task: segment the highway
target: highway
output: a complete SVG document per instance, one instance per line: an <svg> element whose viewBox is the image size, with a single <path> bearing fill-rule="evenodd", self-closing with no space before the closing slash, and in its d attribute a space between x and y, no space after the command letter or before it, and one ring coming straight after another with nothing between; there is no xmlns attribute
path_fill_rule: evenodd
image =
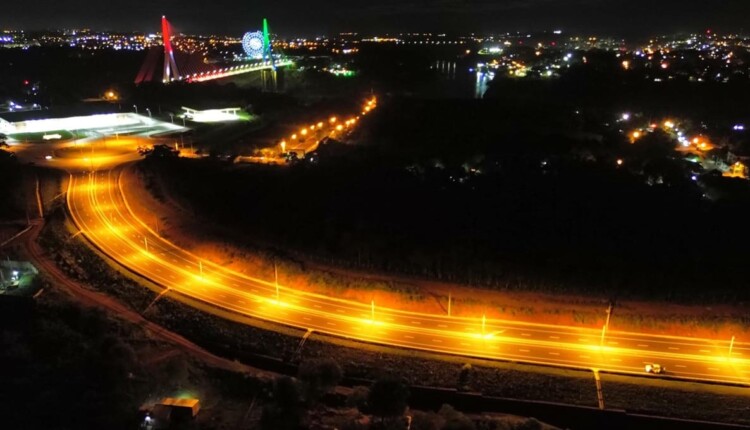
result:
<svg viewBox="0 0 750 430"><path fill-rule="evenodd" d="M121 166L94 172L72 172L67 195L68 208L76 225L93 244L124 267L165 288L225 310L272 322L361 341L439 353L549 365L595 369L624 373L645 374L644 365L657 363L667 368L667 376L724 383L750 384L750 343L735 342L730 346L730 341L653 335L613 331L604 334L602 329L548 325L504 320L433 315L382 308L372 303L358 303L317 294L300 292L265 279L258 279L235 272L203 259L163 239L133 214L119 187Z"/></svg>

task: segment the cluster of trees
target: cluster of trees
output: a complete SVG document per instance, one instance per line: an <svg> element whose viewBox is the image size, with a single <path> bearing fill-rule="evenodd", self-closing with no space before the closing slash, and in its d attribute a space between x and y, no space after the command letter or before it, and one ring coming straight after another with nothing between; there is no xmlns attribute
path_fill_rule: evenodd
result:
<svg viewBox="0 0 750 430"><path fill-rule="evenodd" d="M428 148L418 150L419 157L405 159L381 146L352 149L349 155L314 164L304 163L283 170L261 166L237 169L214 162L181 159L152 166L147 170L159 176L168 193L179 198L201 218L229 227L234 240L270 244L322 261L359 267L371 270L397 272L491 287L594 293L605 295L720 300L745 298L740 265L749 234L738 228L746 201L717 205L706 201L697 185L687 177L664 186L651 186L626 166L620 169L600 145L553 137L533 136L499 141L489 153L472 157L459 157L464 150L449 149L444 161L426 157ZM587 146L603 154L596 162L576 158L575 150ZM665 178L673 170L669 164L642 165ZM439 154L436 140L432 154ZM706 284L721 286L706 290Z"/></svg>
<svg viewBox="0 0 750 430"><path fill-rule="evenodd" d="M538 430L543 428L543 424L533 418L527 419L517 418L509 420L490 417L471 418L446 403L436 412L410 409L410 390L403 380L393 375L388 375L374 381L370 386L355 386L340 406L357 410L358 414L344 414L333 427L349 430L473 430L478 429ZM261 420L261 428L275 430L308 428L314 423L320 424L326 402L325 397L342 379L342 370L333 359L318 359L303 362L300 366L298 378L283 376L275 379L270 395L270 400L264 407ZM471 365L464 365L459 374L459 383L465 388L470 381Z"/></svg>
<svg viewBox="0 0 750 430"><path fill-rule="evenodd" d="M737 94L747 93L750 88L750 81L745 74L734 74L729 82L725 83L708 80L704 82L689 82L686 74L684 78L670 79L664 78L662 82L654 82L654 70L638 70L624 71L621 65L622 60L615 57L614 53L599 52L595 55L587 54L588 64L579 64L563 72L560 79L496 79L491 82L484 98L499 99L514 104L562 102L574 109L585 110L596 110L604 112L635 110L659 117L666 115L699 118L704 121L747 118L750 109ZM675 72L670 64L670 74Z"/></svg>
<svg viewBox="0 0 750 430"><path fill-rule="evenodd" d="M99 50L93 51L67 47L32 47L28 49L3 49L0 53L0 62L8 66L0 68L0 96L4 100L9 96L19 103L25 99L26 81L30 84L39 84L39 93L33 99L42 106L76 104L83 98L99 96L114 84L125 86L131 85L143 60L143 52Z"/></svg>
<svg viewBox="0 0 750 430"><path fill-rule="evenodd" d="M336 387L343 377L343 372L337 361L330 359L305 360L300 366L298 378L283 376L274 381L270 402L264 408L262 418L262 427L270 429L294 429L305 427L305 423L309 424L309 413L322 406L321 402L326 394ZM348 406L355 407L363 413L372 415L377 418L377 422L380 428L399 428L388 426L402 418L408 406L409 390L403 381L395 377L387 377L374 382L371 387L357 387L347 400Z"/></svg>
<svg viewBox="0 0 750 430"><path fill-rule="evenodd" d="M37 305L37 312L24 317L29 319L21 324L0 324L0 377L3 381L0 398L4 426L11 428L43 429L48 428L100 428L119 429L134 428L137 424L135 412L143 398L142 386L132 378L137 368L136 354L130 345L122 340L121 336L127 336L127 326L117 327L99 311L77 307L67 303L45 302Z"/></svg>
<svg viewBox="0 0 750 430"><path fill-rule="evenodd" d="M22 167L13 153L0 149L0 203L0 220L14 220L24 217L24 209L25 205L24 200ZM0 136L0 142L4 142Z"/></svg>

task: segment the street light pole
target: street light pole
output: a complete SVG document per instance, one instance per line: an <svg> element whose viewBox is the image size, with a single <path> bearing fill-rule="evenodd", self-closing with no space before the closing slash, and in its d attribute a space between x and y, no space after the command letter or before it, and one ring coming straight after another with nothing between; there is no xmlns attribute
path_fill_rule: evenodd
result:
<svg viewBox="0 0 750 430"><path fill-rule="evenodd" d="M134 109L135 109L135 113L138 114L138 110L137 105L133 105Z"/></svg>
<svg viewBox="0 0 750 430"><path fill-rule="evenodd" d="M451 314L451 303L452 299L451 294L449 291L448 300L448 315L450 318Z"/></svg>
<svg viewBox="0 0 750 430"><path fill-rule="evenodd" d="M274 272L276 295L276 299L278 303L279 300L279 293L278 278L278 274L276 261L274 258Z"/></svg>
<svg viewBox="0 0 750 430"><path fill-rule="evenodd" d="M606 330L608 330L608 328L611 316L613 309L613 303L614 302L610 301L607 311L606 310L607 316L605 324Z"/></svg>

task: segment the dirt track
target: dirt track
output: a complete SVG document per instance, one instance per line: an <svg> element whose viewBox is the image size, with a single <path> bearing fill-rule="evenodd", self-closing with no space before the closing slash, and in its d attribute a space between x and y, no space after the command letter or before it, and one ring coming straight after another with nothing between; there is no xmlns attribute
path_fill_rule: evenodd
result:
<svg viewBox="0 0 750 430"><path fill-rule="evenodd" d="M211 366L236 372L251 374L257 377L268 376L273 374L240 363L216 356L181 336L165 328L146 319L138 313L128 308L116 300L104 294L92 291L65 275L38 243L37 239L43 227L43 223L36 223L27 233L17 239L17 243L20 245L34 265L53 280L55 287L59 288L74 300L85 306L101 308L110 314L142 327L154 336L172 344L199 360Z"/></svg>

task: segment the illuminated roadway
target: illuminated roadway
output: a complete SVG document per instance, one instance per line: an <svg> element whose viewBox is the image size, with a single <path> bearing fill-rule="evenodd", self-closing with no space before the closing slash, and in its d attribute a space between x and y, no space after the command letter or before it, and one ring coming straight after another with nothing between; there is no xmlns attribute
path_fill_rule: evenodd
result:
<svg viewBox="0 0 750 430"><path fill-rule="evenodd" d="M264 70L270 70L279 67L289 66L294 64L292 60L280 59L272 63L269 61L258 63L244 65L227 67L207 72L196 73L191 75L181 76L179 80L185 80L188 82L201 82L229 77L245 73Z"/></svg>
<svg viewBox="0 0 750 430"><path fill-rule="evenodd" d="M602 341L602 329L547 325L491 319L455 317L407 312L279 287L267 280L246 276L205 260L164 240L133 214L120 189L119 177L121 166L108 170L72 174L67 195L69 210L77 226L96 247L123 266L163 287L222 309L273 322L357 340L434 352L538 364L595 369L624 373L644 374L645 364L658 363L667 368L669 376L727 383L750 384L750 344L735 342L729 357L730 341L640 334L614 331L607 332Z"/></svg>

